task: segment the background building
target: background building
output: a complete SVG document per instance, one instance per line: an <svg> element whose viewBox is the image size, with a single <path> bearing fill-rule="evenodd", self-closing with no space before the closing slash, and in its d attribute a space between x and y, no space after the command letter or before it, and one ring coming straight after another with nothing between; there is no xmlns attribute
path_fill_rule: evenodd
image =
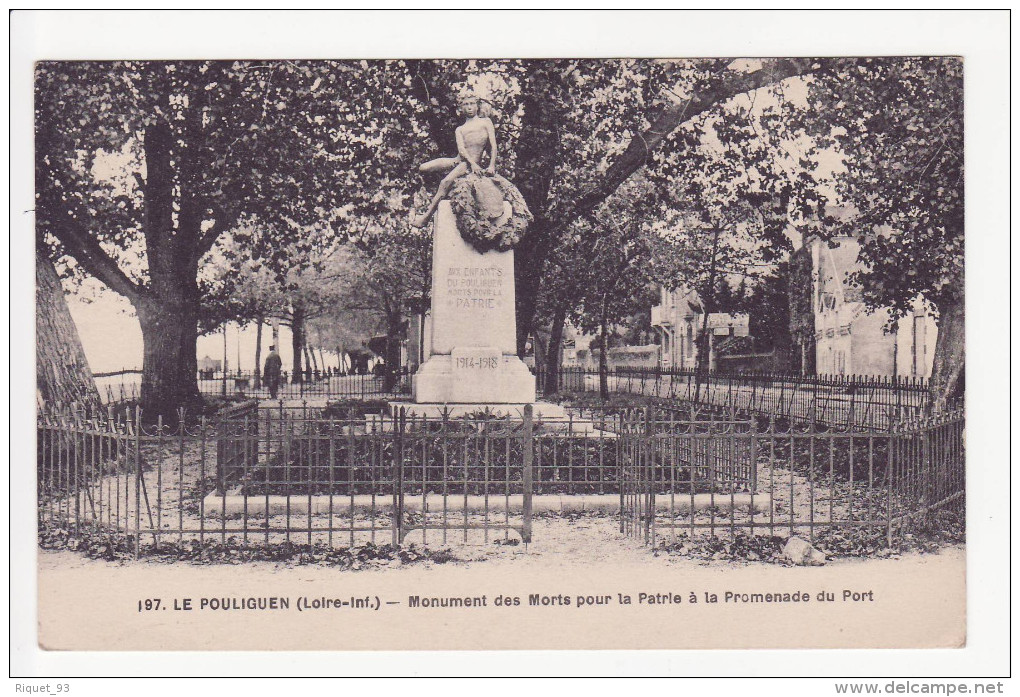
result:
<svg viewBox="0 0 1020 697"><path fill-rule="evenodd" d="M584 334L568 322L564 331L562 364L567 367L582 368L586 370L598 370L600 358L598 335ZM614 331L608 351L607 364L610 370L618 368L658 368L660 347L654 343L644 343L636 345L613 345L618 339ZM645 332L638 337L647 341L651 338Z"/></svg>
<svg viewBox="0 0 1020 697"><path fill-rule="evenodd" d="M938 327L922 297L916 299L911 313L897 321L892 331L887 332L890 314L888 309L880 308L869 313L862 300L860 288L851 283L851 275L860 269L858 258L861 244L853 237L838 237L829 242L810 236L804 246L810 260L812 299L810 319L813 323L814 371L818 374L847 374L889 376L928 377L931 373Z"/></svg>
<svg viewBox="0 0 1020 697"><path fill-rule="evenodd" d="M660 345L661 351L660 355L661 367L665 369L694 369L697 364L697 339L703 323L703 305L696 291L683 287L672 290L662 288L660 292L660 304L651 308L651 324L659 331L661 339Z"/></svg>
<svg viewBox="0 0 1020 697"><path fill-rule="evenodd" d="M698 359L698 338L703 329L707 331L709 354L708 369L713 371L721 369L719 364L727 353L736 352L742 348L749 333L749 319L746 313L709 313L706 325L702 301L696 291L682 287L674 290L660 289L660 304L651 308L652 324L660 333L660 366L664 369L696 369Z"/></svg>

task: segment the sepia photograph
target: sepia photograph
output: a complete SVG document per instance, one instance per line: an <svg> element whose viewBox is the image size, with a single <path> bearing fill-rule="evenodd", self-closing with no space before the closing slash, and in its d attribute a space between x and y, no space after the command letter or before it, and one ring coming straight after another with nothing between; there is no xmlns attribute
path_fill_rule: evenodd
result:
<svg viewBox="0 0 1020 697"><path fill-rule="evenodd" d="M50 651L404 651L696 649L962 649L968 645L968 482L975 465L966 435L967 309L965 242L971 234L1007 236L965 225L965 106L970 62L961 52L689 54L678 41L674 53L627 57L400 57L255 57L211 52L185 57L41 57L31 64L34 205L11 235L35 236L35 499L38 650Z"/></svg>

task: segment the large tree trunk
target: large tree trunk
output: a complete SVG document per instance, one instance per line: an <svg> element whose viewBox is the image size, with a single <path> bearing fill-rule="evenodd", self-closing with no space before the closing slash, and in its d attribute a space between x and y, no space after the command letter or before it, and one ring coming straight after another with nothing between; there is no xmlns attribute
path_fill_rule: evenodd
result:
<svg viewBox="0 0 1020 697"><path fill-rule="evenodd" d="M181 137L165 122L157 119L146 128L143 138L146 175L142 185L144 211L142 227L149 280L144 285L129 277L103 248L90 229L91 221L68 210L68 202L60 200L40 200L38 208L43 212L44 230L59 238L65 253L74 258L81 268L130 301L136 312L142 329L144 353L141 401L144 418L153 419L161 415L168 421L175 420L178 408L193 408L201 403L197 382L196 344L198 333L199 300L197 280L199 259L214 245L221 229L229 229L228 218L217 219L214 228L203 232L203 219L209 207L208 202L199 200L191 185L196 175L187 148L179 146ZM43 166L36 169L46 177L47 169Z"/></svg>
<svg viewBox="0 0 1020 697"><path fill-rule="evenodd" d="M400 313L391 313L387 319L387 331L385 355L385 366L383 392L391 392L395 390L398 380L400 367L401 317Z"/></svg>
<svg viewBox="0 0 1020 697"><path fill-rule="evenodd" d="M293 357L291 383L300 383L303 381L302 370L302 355L305 339L305 312L303 307L300 302L295 302L293 307L292 314L291 328L292 332L292 345Z"/></svg>
<svg viewBox="0 0 1020 697"><path fill-rule="evenodd" d="M165 293L158 301L141 298L135 306L143 337L143 371L141 387L141 406L146 420L155 420L159 415L170 422L175 419L178 408L193 409L201 405L202 401L197 385L197 369L196 346L198 331L198 306L193 297L184 297L183 293Z"/></svg>
<svg viewBox="0 0 1020 697"><path fill-rule="evenodd" d="M603 298L602 313L601 312L599 341L600 347L599 372L599 389L601 399L608 400L609 396L608 379L608 342L607 299Z"/></svg>
<svg viewBox="0 0 1020 697"><path fill-rule="evenodd" d="M525 355L528 338L533 332L542 278L551 245L548 236L548 225L538 217L522 238L521 243L515 249L515 302L518 356L523 359Z"/></svg>
<svg viewBox="0 0 1020 697"><path fill-rule="evenodd" d="M516 142L515 168L511 177L521 192L535 218L515 249L516 314L518 355L523 359L528 337L533 332L539 291L547 260L559 233L552 224L549 193L559 165L562 161L563 136L572 103L570 92L573 82L570 78L571 62L561 61L528 61L522 85L521 101L523 109L520 134Z"/></svg>
<svg viewBox="0 0 1020 697"><path fill-rule="evenodd" d="M562 342L566 319L566 307L562 306L555 309L550 331L550 337L544 369L544 395L549 396L553 395L559 391L559 381L561 366L561 354Z"/></svg>
<svg viewBox="0 0 1020 697"><path fill-rule="evenodd" d="M47 406L83 408L94 411L101 407L101 399L81 344L77 328L70 314L59 278L51 262L41 252L37 252L36 263L36 370L38 395Z"/></svg>
<svg viewBox="0 0 1020 697"><path fill-rule="evenodd" d="M256 318L257 326L256 344L255 355L254 380L254 389L261 389L262 365L262 347L263 333L264 317L260 315Z"/></svg>
<svg viewBox="0 0 1020 697"><path fill-rule="evenodd" d="M191 410L203 403L198 389L196 347L198 332L199 300L197 277L198 258L190 245L200 233L201 217L197 215L196 205L186 191L182 193L175 223L174 191L177 186L171 152L174 145L174 137L168 125L158 121L146 129L144 140L146 164L144 232L150 281L148 291L131 298L142 329L144 354L141 399L144 418L154 420L159 416L173 422L179 408Z"/></svg>
<svg viewBox="0 0 1020 697"><path fill-rule="evenodd" d="M546 339L540 327L536 326L536 329L532 335L533 340L532 345L532 355L535 371L540 371L542 366L546 364L547 348Z"/></svg>
<svg viewBox="0 0 1020 697"><path fill-rule="evenodd" d="M716 285L719 242L721 227L716 225L713 230L713 238L709 274L705 288L701 298L703 308L702 326L699 338L696 360L697 372L702 373L711 369L711 341L708 320L710 314L716 311Z"/></svg>
<svg viewBox="0 0 1020 697"><path fill-rule="evenodd" d="M952 302L944 302L939 308L938 330L930 388L928 411L934 413L944 411L950 404L963 395L965 362L965 303L962 297Z"/></svg>
<svg viewBox="0 0 1020 697"><path fill-rule="evenodd" d="M320 371L319 363L315 353L315 347L310 345L306 346L307 358L313 377Z"/></svg>

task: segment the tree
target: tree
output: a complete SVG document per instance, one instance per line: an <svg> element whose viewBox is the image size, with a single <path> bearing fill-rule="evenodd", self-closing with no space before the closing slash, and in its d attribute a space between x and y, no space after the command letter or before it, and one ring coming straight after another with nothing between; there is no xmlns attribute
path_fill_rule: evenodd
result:
<svg viewBox="0 0 1020 697"><path fill-rule="evenodd" d="M855 207L861 213L850 221L827 218L817 234L824 239L840 233L856 235L862 246L860 257L865 269L851 280L859 284L869 308L890 307L894 321L921 295L933 304L939 315L939 332L931 389L931 409L942 409L962 389L963 359L963 225L962 68L958 59L833 59L817 61L804 76L757 95L758 108L718 110L712 127L746 172L753 173L770 161L789 171L785 178L774 168L759 191L729 174L740 199L764 212L760 235L777 253L768 262L782 259L780 232L787 223L824 213L829 203ZM686 146L663 150L665 161L688 158L696 150L690 140ZM761 109L762 95L773 98Z"/></svg>
<svg viewBox="0 0 1020 697"><path fill-rule="evenodd" d="M407 205L406 173L424 158L428 135L446 152L451 148L452 78L501 79L507 87L505 134L513 144L505 161L536 214L536 221L518 256L519 348L530 331L546 258L563 230L606 198L637 166L635 143L662 142L654 130L704 107L702 102L779 80L793 64L773 62L771 71L720 77L718 61L665 63L653 61L367 62L141 62L40 64L37 74L38 220L59 254L74 259L67 268L94 276L133 303L145 338L143 404L151 414L198 400L193 350L201 308L199 268L222 234L246 219L259 219L275 242L316 224L325 233L353 205L361 214ZM707 89L688 97L683 109L656 106L677 81ZM651 125L625 149L620 163L606 167L608 158L647 123ZM279 261L279 248L271 243L264 252L267 264ZM592 182L589 173L605 169L611 181ZM649 107L658 111L655 120L644 118Z"/></svg>
<svg viewBox="0 0 1020 697"><path fill-rule="evenodd" d="M405 317L424 306L431 281L431 239L424 231L398 226L394 220L388 224L371 228L361 235L360 241L338 248L322 268L320 279L332 284L334 300L323 310L321 323L350 328L379 328L386 334L384 391L393 391L397 382L400 367L400 345L405 333Z"/></svg>
<svg viewBox="0 0 1020 697"><path fill-rule="evenodd" d="M424 62L415 64L413 84L421 87L419 97L433 115L425 117L434 140L442 149L449 149L452 109L433 95L449 94L452 74L484 87L495 80L499 89L490 89L498 111L507 116L496 124L506 164L500 166L520 188L535 218L515 252L517 295L518 352L522 352L528 336L532 334L547 266L555 263L554 254L561 241L569 237L572 224L600 207L630 176L649 163L662 151L680 143L673 134L680 128L724 107L735 97L767 87L775 87L788 78L809 73L817 65L811 60L765 60L758 69L736 70L732 60L603 60Z"/></svg>
<svg viewBox="0 0 1020 697"><path fill-rule="evenodd" d="M674 215L665 222L655 241L651 274L655 281L669 289L684 287L696 291L702 303L702 323L696 339L698 346L698 370L709 370L709 315L716 312L732 313L745 311L748 278L755 279L767 272L772 266L763 260L768 254L759 242L758 229L753 220L741 220L739 208L712 221L705 221L706 212Z"/></svg>
<svg viewBox="0 0 1020 697"><path fill-rule="evenodd" d="M37 225L72 274L91 275L131 302L139 318L144 342L142 405L150 417L198 402L195 345L201 313L200 269L224 231L243 238L247 218L260 219L267 240L291 238L302 223L325 234L331 227L337 192L348 190L343 164L362 156L369 146L352 138L339 153L329 147L348 133L317 110L320 86L333 85L357 71L350 67L284 62L200 62L40 63L36 73Z"/></svg>
<svg viewBox="0 0 1020 697"><path fill-rule="evenodd" d="M59 277L51 262L42 254L37 254L36 263L36 383L40 398L47 405L59 407L75 407L90 410L100 409L101 401L75 325L69 311Z"/></svg>
<svg viewBox="0 0 1020 697"><path fill-rule="evenodd" d="M403 215L421 188L415 165L438 154L453 153L454 91L468 86L482 92L495 105L501 169L519 186L536 218L516 251L518 351L534 332L545 284L555 281L559 250L569 250L575 224L582 224L638 171L689 191L697 176L690 164L710 161L703 153L716 147L716 167L700 177L729 183L734 194L719 201L725 209L739 204L756 212L759 238L775 250L788 221L820 210L827 197L818 191L818 156L841 142L863 146L849 164L888 205L868 208L875 222L891 218L902 192L919 212L935 197L952 198L937 187L915 196L873 173L900 172L887 180L908 185L907 165L931 183L953 171L954 135L932 151L932 167L903 160L914 151L880 134L887 125L928 146L917 128L955 128L940 115L959 95L933 102L939 86L955 89L951 70L932 79L923 61L838 59L670 60L383 61L166 64L44 64L40 70L40 220L83 270L135 301L157 354L185 355L196 302L192 271L220 235L247 215L268 226L263 257L270 266L280 262L283 238L297 236L311 244L310 229L332 233L348 219ZM112 152L147 168L146 180L113 182L92 172ZM920 222L915 230L950 230L956 214L948 204ZM957 286L951 267L963 256L950 244L940 263L945 286ZM146 264L140 269L116 264L144 244ZM958 307L928 288L946 323ZM833 124L833 114L860 114L844 131ZM929 252L942 233L915 234ZM874 117L887 102L897 115ZM192 253L162 254L161 245ZM193 259L179 269L167 259ZM949 347L954 331L939 332Z"/></svg>
<svg viewBox="0 0 1020 697"><path fill-rule="evenodd" d="M653 245L648 218L650 199L643 182L639 180L630 183L593 215L576 225L577 230L570 240L571 245L578 248L572 253L561 249L560 258L571 258L574 263L564 269L578 289L578 303L569 313L571 320L583 331L598 334L600 396L608 399L608 364L609 334L611 327L643 308L648 284L649 256Z"/></svg>
<svg viewBox="0 0 1020 697"><path fill-rule="evenodd" d="M743 311L748 313L750 335L756 352L774 351L783 355L786 361L792 344L791 329L791 307L790 303L791 275L789 260L779 264L769 273L761 277L752 285L744 301Z"/></svg>
<svg viewBox="0 0 1020 697"><path fill-rule="evenodd" d="M891 307L893 320L904 315L919 295L936 308L939 328L931 385L931 409L942 410L953 397L962 393L965 358L964 329L963 69L959 58L857 59L830 77L822 77L811 85L811 103L814 113L804 117L805 127L815 134L818 145L836 147L846 162L846 174L837 180L839 198L859 211L855 218L842 224L832 221L835 231L855 235L861 244L859 259L865 268L851 279L861 286L864 301L870 308ZM830 112L840 113L839 127L826 126L818 115Z"/></svg>
<svg viewBox="0 0 1020 697"><path fill-rule="evenodd" d="M254 384L255 389L261 388L263 329L267 321L278 323L282 320L286 321L289 305L287 291L277 272L243 254L243 249L234 249L231 255L234 262L217 267L213 276L207 284L208 291L204 303L206 316L215 316L214 326L234 320L243 326L254 321L257 329ZM274 344L279 337L274 335Z"/></svg>

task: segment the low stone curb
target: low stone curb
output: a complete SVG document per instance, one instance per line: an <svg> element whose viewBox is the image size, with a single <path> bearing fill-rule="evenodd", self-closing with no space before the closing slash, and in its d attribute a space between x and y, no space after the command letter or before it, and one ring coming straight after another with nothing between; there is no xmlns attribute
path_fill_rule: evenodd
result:
<svg viewBox="0 0 1020 697"><path fill-rule="evenodd" d="M393 504L392 495L319 495L269 496L229 494L225 496L213 493L203 498L204 514L221 514L225 508L227 515L264 515L268 506L269 515L307 515L328 514L332 508L333 514L367 514L391 511ZM731 495L701 494L676 495L659 494L654 497L656 510L683 512L706 510L712 507L727 510L754 507L754 511L767 511L772 507L769 494L755 494L742 493ZM566 495L542 494L532 497L532 510L536 513L577 513L590 512L616 514L620 512L621 500L619 494L587 495ZM444 510L444 497L439 494L405 495L404 510L408 512L422 512L436 512ZM451 495L446 498L445 511L485 512L486 508L486 497L479 495ZM518 494L507 497L493 494L488 497L487 511L519 513L523 510L523 496Z"/></svg>

